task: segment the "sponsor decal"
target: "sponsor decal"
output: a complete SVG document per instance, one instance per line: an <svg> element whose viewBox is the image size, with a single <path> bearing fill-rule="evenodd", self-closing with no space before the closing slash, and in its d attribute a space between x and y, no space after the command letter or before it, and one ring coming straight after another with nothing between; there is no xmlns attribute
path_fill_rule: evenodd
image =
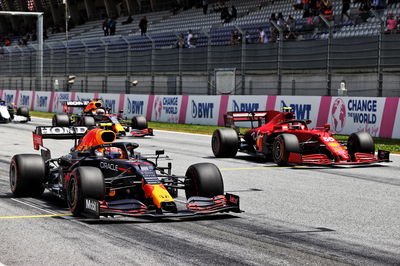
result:
<svg viewBox="0 0 400 266"><path fill-rule="evenodd" d="M143 114L144 102L145 101L138 101L132 100L128 98L127 99L127 114L132 114L141 115Z"/></svg>
<svg viewBox="0 0 400 266"><path fill-rule="evenodd" d="M333 122L333 130L338 133L339 133L344 129L346 122L346 116L347 112L346 110L346 106L344 102L341 98L337 98L332 105L331 114Z"/></svg>
<svg viewBox="0 0 400 266"><path fill-rule="evenodd" d="M91 102L89 101L67 101L65 104L69 106L80 106L85 105L85 106L89 104Z"/></svg>
<svg viewBox="0 0 400 266"><path fill-rule="evenodd" d="M118 171L118 165L110 163L104 162L100 162L100 168L105 169L116 171Z"/></svg>
<svg viewBox="0 0 400 266"><path fill-rule="evenodd" d="M115 113L116 107L115 108L116 104L116 100L112 99L102 99L100 100L104 103L105 107L110 109L111 111L111 113Z"/></svg>
<svg viewBox="0 0 400 266"><path fill-rule="evenodd" d="M176 123L179 119L178 111L179 99L178 97L171 97L163 96L165 97L157 96L154 101L153 107L155 119L157 121L159 121L164 113L167 117L166 122Z"/></svg>
<svg viewBox="0 0 400 266"><path fill-rule="evenodd" d="M99 208L99 205L97 201L95 200L89 199L85 199L85 209L92 211L97 213Z"/></svg>
<svg viewBox="0 0 400 266"><path fill-rule="evenodd" d="M295 114L296 119L302 120L303 119L310 119L310 114L312 107L312 105L310 104L290 104L289 106L284 102L286 101L281 100L281 104L280 105L281 109L284 107L291 107Z"/></svg>
<svg viewBox="0 0 400 266"><path fill-rule="evenodd" d="M30 95L26 95L20 94L19 101L19 106L29 106L30 104Z"/></svg>
<svg viewBox="0 0 400 266"><path fill-rule="evenodd" d="M11 94L4 93L3 99L7 105L8 104L15 102L14 101L14 96L15 95Z"/></svg>
<svg viewBox="0 0 400 266"><path fill-rule="evenodd" d="M60 108L62 104L69 101L69 98L70 94L68 93L59 93L54 95L54 99L52 108L53 112L55 112Z"/></svg>
<svg viewBox="0 0 400 266"><path fill-rule="evenodd" d="M82 126L78 127L42 127L41 129L41 133L44 135L53 135L72 134L83 134L86 132L87 128Z"/></svg>
<svg viewBox="0 0 400 266"><path fill-rule="evenodd" d="M203 118L207 119L210 118L212 119L213 117L214 103L202 102L195 102L193 99L191 103L192 107L192 117L195 118Z"/></svg>
<svg viewBox="0 0 400 266"><path fill-rule="evenodd" d="M233 111L236 112L255 112L259 110L259 103L239 103L235 100L232 101Z"/></svg>
<svg viewBox="0 0 400 266"><path fill-rule="evenodd" d="M48 103L48 96L44 96L36 95L36 107L47 107Z"/></svg>

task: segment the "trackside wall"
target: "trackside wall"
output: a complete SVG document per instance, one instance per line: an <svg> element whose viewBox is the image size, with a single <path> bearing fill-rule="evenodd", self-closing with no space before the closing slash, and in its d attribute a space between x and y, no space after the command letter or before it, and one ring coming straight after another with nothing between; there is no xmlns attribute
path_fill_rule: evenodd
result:
<svg viewBox="0 0 400 266"><path fill-rule="evenodd" d="M322 126L327 123L331 124L332 132L343 134L349 134L360 131L368 131L372 136L388 138L400 138L400 109L399 104L400 98L351 97L303 96L278 96L256 95L250 96L228 95L211 96L173 95L147 95L63 92L8 90L0 90L0 98L9 103L13 102L19 106L26 106L35 111L54 112L62 113L62 102L76 100L88 100L99 97L115 113L122 110L128 118L138 115L143 115L150 121L189 124L212 125L223 125L223 115L228 111L247 111L278 110L282 107L289 106L293 108L297 119L312 119L311 127ZM70 109L74 112L80 112L78 108Z"/></svg>

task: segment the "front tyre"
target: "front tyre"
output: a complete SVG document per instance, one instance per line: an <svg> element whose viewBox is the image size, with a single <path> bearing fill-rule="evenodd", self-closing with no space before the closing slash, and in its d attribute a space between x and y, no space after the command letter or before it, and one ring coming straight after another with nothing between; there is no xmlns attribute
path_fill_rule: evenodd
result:
<svg viewBox="0 0 400 266"><path fill-rule="evenodd" d="M234 129L230 128L222 128L224 129L219 129L215 130L212 136L212 142L211 142L213 154L217 157L222 158L231 158L235 156L236 155L239 148L239 138L237 133Z"/></svg>
<svg viewBox="0 0 400 266"><path fill-rule="evenodd" d="M143 116L136 116L132 118L131 123L131 127L134 129L142 130L148 128L148 124L146 118Z"/></svg>
<svg viewBox="0 0 400 266"><path fill-rule="evenodd" d="M100 169L94 167L86 166L81 166L72 171L70 178L67 183L67 202L71 212L75 216L80 216L84 208L84 204L85 198L91 198L95 200L103 200L105 193L105 187L104 178L102 173Z"/></svg>
<svg viewBox="0 0 400 266"><path fill-rule="evenodd" d="M374 154L375 150L374 142L373 139L369 133L365 132L359 132L355 133L352 133L349 137L347 143L347 149L349 154L353 161L355 161L355 153L365 153Z"/></svg>
<svg viewBox="0 0 400 266"><path fill-rule="evenodd" d="M43 159L40 155L34 154L19 154L14 156L11 160L10 165L9 175L10 187L13 194L18 197L27 196L39 196L43 194L44 188L43 183L45 179L46 168L45 163Z"/></svg>
<svg viewBox="0 0 400 266"><path fill-rule="evenodd" d="M199 163L190 166L187 170L185 176L186 176L185 183L185 191L187 199L193 196L212 197L224 194L224 188L222 176L218 168L214 164L210 163Z"/></svg>
<svg viewBox="0 0 400 266"><path fill-rule="evenodd" d="M299 142L296 136L291 134L281 134L276 137L273 143L272 151L273 157L274 162L280 166L287 166L288 164L288 160L291 152L294 153L300 153L300 147Z"/></svg>
<svg viewBox="0 0 400 266"><path fill-rule="evenodd" d="M71 126L70 125L70 119L68 115L61 114L57 114L53 116L52 121L52 126L65 127Z"/></svg>

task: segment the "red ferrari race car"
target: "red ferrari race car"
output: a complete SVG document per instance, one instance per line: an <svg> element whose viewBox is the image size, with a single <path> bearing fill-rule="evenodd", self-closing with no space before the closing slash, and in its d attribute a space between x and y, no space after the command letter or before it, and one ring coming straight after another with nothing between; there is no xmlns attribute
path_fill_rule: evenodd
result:
<svg viewBox="0 0 400 266"><path fill-rule="evenodd" d="M12 193L16 196L40 196L46 189L55 196L66 201L73 215L95 218L118 215L134 217L178 217L229 212L241 212L239 208L239 197L232 194L224 194L223 180L220 171L213 163L199 163L191 165L187 170L185 176L178 176L171 173L171 163L163 167L158 165L164 150L159 150L153 155L146 157L135 151L139 144L128 142L115 142L116 135L113 131L96 128L87 131L87 127L82 126L72 127L41 127L36 128L33 134L34 149L41 150L41 155L35 154L20 154L13 156L10 165L10 185ZM75 139L75 145L67 155L57 158L51 158L49 150L42 145L45 138L62 139ZM188 201L174 200L178 195L178 190L184 190Z"/></svg>
<svg viewBox="0 0 400 266"><path fill-rule="evenodd" d="M147 136L153 136L153 129L148 127L146 118L142 116L136 116L132 118L130 125L122 115L122 110L118 115L114 114L111 114L109 108L104 107L102 101L96 99L91 101L71 101L63 103L63 109L66 114L54 114L52 121L52 125L55 126L67 127L71 125L94 126L100 124L113 131L119 136L123 136L128 135L140 137ZM70 107L81 108L84 110L80 114L76 115L68 111Z"/></svg>
<svg viewBox="0 0 400 266"><path fill-rule="evenodd" d="M300 164L321 165L336 165L367 164L381 162L389 162L389 152L381 150L378 151L378 157L375 156L375 148L373 139L367 132L359 132L351 134L346 143L336 140L330 130L330 126L328 123L321 128L313 128L311 129L306 126L312 122L309 120L296 120L293 112L289 109L285 108L284 112L275 111L249 112L228 112L224 117L225 124L226 128L215 130L212 137L212 148L213 152L216 157L235 157L238 151L268 158L272 158L274 162L280 166ZM240 133L240 128L235 125L235 122L244 122L251 123L251 129L247 130L244 134Z"/></svg>

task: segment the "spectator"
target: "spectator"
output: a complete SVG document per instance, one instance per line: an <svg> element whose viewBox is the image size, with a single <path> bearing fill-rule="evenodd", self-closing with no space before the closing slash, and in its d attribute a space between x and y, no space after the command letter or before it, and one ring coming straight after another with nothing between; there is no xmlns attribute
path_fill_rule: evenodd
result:
<svg viewBox="0 0 400 266"><path fill-rule="evenodd" d="M129 24L133 22L133 19L131 15L129 15L127 19L120 24L124 25Z"/></svg>
<svg viewBox="0 0 400 266"><path fill-rule="evenodd" d="M239 32L238 30L233 30L231 33L231 42L230 40L231 45L240 45L242 40L242 36Z"/></svg>
<svg viewBox="0 0 400 266"><path fill-rule="evenodd" d="M258 28L257 33L258 31L258 36L257 43L268 43L268 39L266 35L264 30L262 28Z"/></svg>
<svg viewBox="0 0 400 266"><path fill-rule="evenodd" d="M228 7L224 6L221 9L221 20L225 21L223 22L225 23L229 23L230 19L230 15L229 12Z"/></svg>
<svg viewBox="0 0 400 266"><path fill-rule="evenodd" d="M286 39L291 40L295 40L297 36L296 35L296 22L290 14L286 22L287 30L288 32L286 36Z"/></svg>
<svg viewBox="0 0 400 266"><path fill-rule="evenodd" d="M108 36L109 34L109 20L107 17L103 22L103 26L104 36Z"/></svg>
<svg viewBox="0 0 400 266"><path fill-rule="evenodd" d="M231 20L234 19L236 20L237 16L237 10L235 6L233 5L232 4L231 10L231 14L230 17L231 15Z"/></svg>
<svg viewBox="0 0 400 266"><path fill-rule="evenodd" d="M379 10L384 8L381 0L373 0L372 5L371 3L371 8L375 10Z"/></svg>
<svg viewBox="0 0 400 266"><path fill-rule="evenodd" d="M139 27L141 31L141 35L143 36L145 35L147 31L147 27L148 23L146 16L145 16L140 20L139 25Z"/></svg>
<svg viewBox="0 0 400 266"><path fill-rule="evenodd" d="M296 2L293 6L295 10L302 10L303 8L303 4L302 0L296 0Z"/></svg>
<svg viewBox="0 0 400 266"><path fill-rule="evenodd" d="M361 4L359 8L359 15L363 22L366 22L370 15L369 13L371 8L371 4L369 0L361 0Z"/></svg>
<svg viewBox="0 0 400 266"><path fill-rule="evenodd" d="M184 48L185 46L185 41L184 36L181 32L178 37L175 44L176 46L176 48Z"/></svg>
<svg viewBox="0 0 400 266"><path fill-rule="evenodd" d="M181 7L180 3L175 0L172 4L172 8L171 8L173 16L174 15L176 15L182 7Z"/></svg>
<svg viewBox="0 0 400 266"><path fill-rule="evenodd" d="M390 13L386 21L386 29L385 33L387 33L391 34L396 33L397 25L397 21L392 13Z"/></svg>
<svg viewBox="0 0 400 266"><path fill-rule="evenodd" d="M278 32L278 31L274 25L274 23L277 24L277 19L275 13L272 13L269 19L270 24L271 40L274 41L276 40L279 33Z"/></svg>
<svg viewBox="0 0 400 266"><path fill-rule="evenodd" d="M194 48L197 46L195 46L197 41L194 35L193 34L192 30L189 30L188 33L186 41L187 39L187 47L190 48Z"/></svg>
<svg viewBox="0 0 400 266"><path fill-rule="evenodd" d="M111 19L109 23L109 27L110 35L115 35L116 29L116 21L113 19Z"/></svg>
<svg viewBox="0 0 400 266"><path fill-rule="evenodd" d="M343 21L344 16L346 16L348 20L352 20L351 19L348 13L348 12L350 8L350 0L342 0L342 6L341 17L341 21Z"/></svg>
<svg viewBox="0 0 400 266"><path fill-rule="evenodd" d="M245 40L246 44L251 44L252 42L251 36L249 32L247 30L245 33Z"/></svg>
<svg viewBox="0 0 400 266"><path fill-rule="evenodd" d="M208 3L209 5L208 0L202 0L203 14L206 15L208 10Z"/></svg>

